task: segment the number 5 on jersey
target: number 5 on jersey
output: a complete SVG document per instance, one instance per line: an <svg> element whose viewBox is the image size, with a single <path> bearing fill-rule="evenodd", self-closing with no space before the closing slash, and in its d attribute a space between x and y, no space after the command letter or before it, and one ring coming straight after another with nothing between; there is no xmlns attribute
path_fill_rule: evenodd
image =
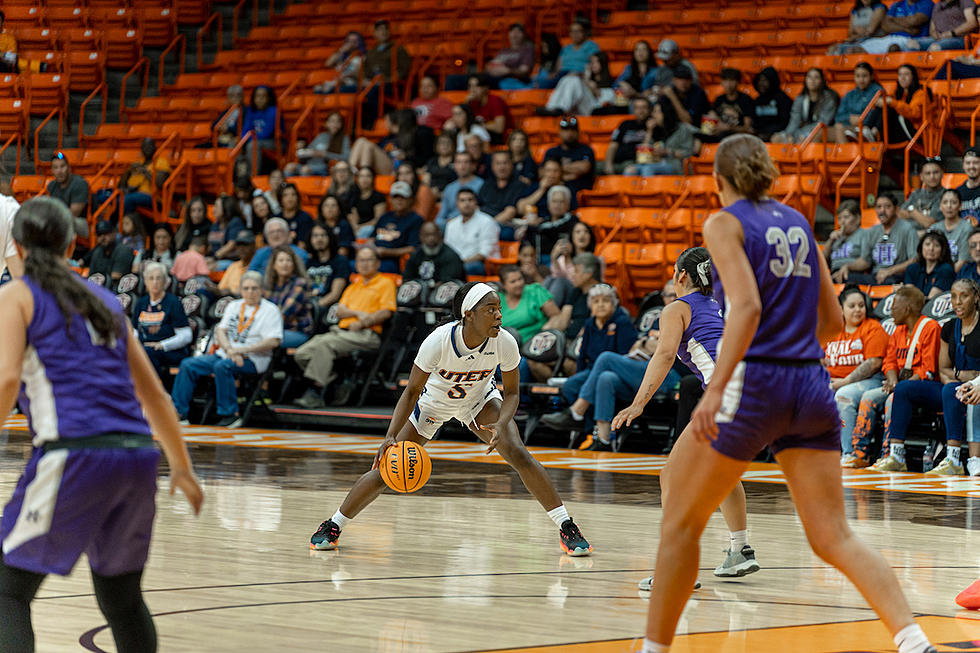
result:
<svg viewBox="0 0 980 653"><path fill-rule="evenodd" d="M776 247L776 258L770 259L769 267L773 274L781 278L792 276L811 278L811 267L805 262L809 253L809 240L806 232L802 227L794 226L785 231L775 226L770 226L766 232L766 242ZM791 251L790 245L799 245L794 259Z"/></svg>
<svg viewBox="0 0 980 653"><path fill-rule="evenodd" d="M447 397L454 400L463 399L466 397L466 391L464 387L459 384L457 384L447 391Z"/></svg>

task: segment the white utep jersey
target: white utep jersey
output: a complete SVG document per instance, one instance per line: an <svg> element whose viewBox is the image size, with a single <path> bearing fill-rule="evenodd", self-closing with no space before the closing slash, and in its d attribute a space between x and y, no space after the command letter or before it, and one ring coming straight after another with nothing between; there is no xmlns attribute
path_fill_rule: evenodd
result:
<svg viewBox="0 0 980 653"><path fill-rule="evenodd" d="M516 369L521 359L519 348L515 339L509 332L502 330L496 338L489 338L476 349L470 350L463 344L462 325L457 321L436 328L423 342L413 364L430 374L423 392L427 399L447 408L454 409L482 399L494 388L494 377L497 367L506 372Z"/></svg>
<svg viewBox="0 0 980 653"><path fill-rule="evenodd" d="M14 198L0 195L0 275L1 277L7 268L6 259L17 255L12 234L13 219L20 205Z"/></svg>

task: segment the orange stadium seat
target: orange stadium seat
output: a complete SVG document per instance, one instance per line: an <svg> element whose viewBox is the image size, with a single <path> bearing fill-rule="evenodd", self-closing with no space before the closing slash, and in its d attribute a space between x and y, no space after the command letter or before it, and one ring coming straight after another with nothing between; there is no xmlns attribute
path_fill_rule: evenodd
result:
<svg viewBox="0 0 980 653"><path fill-rule="evenodd" d="M114 3L118 6L113 6L96 7L90 8L88 13L89 23L92 27L97 29L120 28L127 28L136 25L135 16L132 10L127 7L117 5L120 3Z"/></svg>
<svg viewBox="0 0 980 653"><path fill-rule="evenodd" d="M637 185L626 194L626 201L629 206L663 209L671 208L685 193L687 177L675 176L654 176L652 177L639 177Z"/></svg>
<svg viewBox="0 0 980 653"><path fill-rule="evenodd" d="M54 50L58 48L58 32L48 27L23 27L16 30L15 34L19 50Z"/></svg>
<svg viewBox="0 0 980 653"><path fill-rule="evenodd" d="M664 251L664 245L660 243L652 244L627 243L625 247L625 257L624 262L631 290L630 297L642 297L648 293L662 288L666 278L666 271Z"/></svg>
<svg viewBox="0 0 980 653"><path fill-rule="evenodd" d="M32 73L23 77L27 95L30 102L29 110L31 115L45 116L55 109L67 110L67 75L59 73Z"/></svg>
<svg viewBox="0 0 980 653"><path fill-rule="evenodd" d="M25 96L23 82L20 75L12 74L4 74L0 76L0 98L22 98Z"/></svg>
<svg viewBox="0 0 980 653"><path fill-rule="evenodd" d="M5 14L5 20L4 27L15 32L22 27L40 27L43 15L43 11L39 7L16 4L10 4L5 3L3 10Z"/></svg>
<svg viewBox="0 0 980 653"><path fill-rule="evenodd" d="M100 30L87 27L77 27L59 30L58 35L61 46L67 50L100 51L104 49L103 32Z"/></svg>
<svg viewBox="0 0 980 653"><path fill-rule="evenodd" d="M105 60L99 52L70 51L68 55L69 75L69 90L73 92L90 92L100 84L103 78Z"/></svg>
<svg viewBox="0 0 980 653"><path fill-rule="evenodd" d="M598 177L591 190L583 190L578 193L578 202L582 206L620 207L626 205L625 196L635 190L641 177L608 175Z"/></svg>
<svg viewBox="0 0 980 653"><path fill-rule="evenodd" d="M18 133L25 134L27 130L27 124L28 108L26 100L14 98L8 98L4 99L0 99L0 140L4 141L12 135Z"/></svg>
<svg viewBox="0 0 980 653"><path fill-rule="evenodd" d="M609 234L614 229L618 222L620 217L620 212L614 208L608 207L589 206L579 208L576 212L580 220L589 226L592 230L597 243L603 242Z"/></svg>
<svg viewBox="0 0 980 653"><path fill-rule="evenodd" d="M142 53L141 37L139 31L133 28L124 27L120 28L112 28L104 30L104 37L107 67L114 69L127 70L138 60Z"/></svg>
<svg viewBox="0 0 980 653"><path fill-rule="evenodd" d="M173 11L166 7L157 7L155 8L141 8L137 10L137 22L143 34L143 45L151 47L166 47L176 35L176 21Z"/></svg>
<svg viewBox="0 0 980 653"><path fill-rule="evenodd" d="M87 26L88 13L80 7L64 6L48 6L45 10L45 22L51 27L59 29L65 29L83 26Z"/></svg>
<svg viewBox="0 0 980 653"><path fill-rule="evenodd" d="M49 180L43 175L23 175L17 174L12 181L12 188L15 198L22 203L29 199L38 195L44 190Z"/></svg>

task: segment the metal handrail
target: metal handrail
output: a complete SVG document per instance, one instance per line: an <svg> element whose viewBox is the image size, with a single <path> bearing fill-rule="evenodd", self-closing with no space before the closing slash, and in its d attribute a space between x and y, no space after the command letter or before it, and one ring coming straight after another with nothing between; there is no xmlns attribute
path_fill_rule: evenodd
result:
<svg viewBox="0 0 980 653"><path fill-rule="evenodd" d="M863 151L854 159L850 165L845 171L843 175L837 180L835 195L835 206L839 206L841 201L842 186L845 180L850 176L853 171L859 164L863 165ZM865 202L864 189L865 184L863 174L861 177L861 196L860 205L862 209L865 208Z"/></svg>
<svg viewBox="0 0 980 653"><path fill-rule="evenodd" d="M879 100L883 100L882 115L882 139L886 146L888 142L887 137L888 122L886 112L888 103L884 101L887 96L884 89L875 93L859 117L857 128L858 145L863 159L863 151L864 137L863 133L864 121L873 109Z"/></svg>
<svg viewBox="0 0 980 653"><path fill-rule="evenodd" d="M145 68L141 77L141 90L140 99L146 96L149 77L150 61L148 57L142 56L124 76L121 81L120 96L120 100L118 112L118 119L122 121L123 111L126 107L125 100L127 87L129 78L140 70L140 68ZM162 71L162 66L163 62L161 56L161 61L160 70ZM162 79L162 72L159 78Z"/></svg>
<svg viewBox="0 0 980 653"><path fill-rule="evenodd" d="M218 119L214 124L212 131L212 147L218 147L218 136L219 130L229 118L233 111L238 110L240 113L240 118L238 122L239 134L242 127L245 107L239 103L228 108Z"/></svg>
<svg viewBox="0 0 980 653"><path fill-rule="evenodd" d="M62 107L57 107L50 112L34 130L34 153L35 173L39 168L39 134L41 129L56 115L58 116L58 150L61 150L63 145L63 131L64 111Z"/></svg>
<svg viewBox="0 0 980 653"><path fill-rule="evenodd" d="M905 197L909 196L911 188L910 179L910 153L916 143L925 133L929 126L928 122L924 121L904 148L904 193Z"/></svg>
<svg viewBox="0 0 980 653"><path fill-rule="evenodd" d="M185 202L188 201L191 195L191 176L189 172L190 162L184 158L176 167L164 183L161 190L161 217L163 221L169 221L171 211L173 204L173 195L177 184L182 175L185 186Z"/></svg>
<svg viewBox="0 0 980 653"><path fill-rule="evenodd" d="M160 54L158 68L158 95L162 95L162 91L164 83L164 68L165 60L169 52L177 47L178 43L180 46L178 64L178 76L185 72L186 42L186 37L182 34L178 34L174 39ZM198 62L200 68L200 60Z"/></svg>
<svg viewBox="0 0 980 653"><path fill-rule="evenodd" d="M797 175L802 175L802 154L805 148L814 142L816 135L821 132L823 133L823 143L828 143L828 126L821 122L818 122L808 135L797 147ZM821 155L820 159L823 164L823 171L825 176L828 176L826 160L826 152L825 148L821 148Z"/></svg>
<svg viewBox="0 0 980 653"><path fill-rule="evenodd" d="M290 131L290 136L288 148L286 154L286 159L290 161L296 160L297 142L300 127L314 114L313 112L316 106L315 100L307 103L304 109L296 119Z"/></svg>
<svg viewBox="0 0 980 653"><path fill-rule="evenodd" d="M82 103L79 112L79 125L78 138L80 143L84 144L85 139L84 124L87 104L101 91L102 98L101 115L100 122L96 129L100 126L105 123L107 106L107 87L104 81L96 87Z"/></svg>
<svg viewBox="0 0 980 653"><path fill-rule="evenodd" d="M116 188L110 195L103 204L100 205L90 216L88 220L89 234L89 247L94 248L96 240L95 238L94 227L100 220L100 215L105 211L108 217L108 210L118 205L119 213L117 224L121 225L122 217L123 202L119 201L122 196L121 189Z"/></svg>
<svg viewBox="0 0 980 653"><path fill-rule="evenodd" d="M225 175L225 193L233 194L234 182L233 176L234 172L234 162L243 149L250 140L255 140L256 142L252 149L252 171L258 170L258 162L259 146L254 132L250 130L244 134L240 140L229 153L228 159L230 163Z"/></svg>
<svg viewBox="0 0 980 653"><path fill-rule="evenodd" d="M240 43L239 16L244 6L249 0L240 0L233 9L232 23L233 37L233 47L238 48ZM252 27L256 26L258 14L258 0L253 0L251 23Z"/></svg>
<svg viewBox="0 0 980 653"><path fill-rule="evenodd" d="M378 117L382 112L384 96L384 77L380 74L374 76L369 83L360 90L355 96L354 108L355 120L354 131L355 135L359 134L361 127L362 114L361 107L364 100L373 86L378 85Z"/></svg>
<svg viewBox="0 0 980 653"><path fill-rule="evenodd" d="M16 132L7 139L0 148L0 160L2 160L3 153L16 141L15 152L15 170L18 174L20 170L21 152L20 154L22 138L21 133Z"/></svg>
<svg viewBox="0 0 980 653"><path fill-rule="evenodd" d="M217 20L216 43L217 49L215 54L222 52L223 48L223 18L221 13L215 11L208 19L197 32L197 64L199 69L204 69L203 48L203 42L204 36L208 31L214 21Z"/></svg>

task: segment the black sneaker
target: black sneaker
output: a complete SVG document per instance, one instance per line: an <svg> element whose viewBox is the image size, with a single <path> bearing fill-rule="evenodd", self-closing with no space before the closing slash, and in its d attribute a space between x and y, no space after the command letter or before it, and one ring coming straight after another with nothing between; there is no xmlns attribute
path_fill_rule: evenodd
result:
<svg viewBox="0 0 980 653"><path fill-rule="evenodd" d="M229 427L233 425L239 419L238 416L233 414L233 415L224 416L217 422L216 426L221 427Z"/></svg>
<svg viewBox="0 0 980 653"><path fill-rule="evenodd" d="M582 430L584 426L584 421L576 420L572 417L570 409L547 414L541 417L540 424L556 430L563 431Z"/></svg>
<svg viewBox="0 0 980 653"><path fill-rule="evenodd" d="M341 531L338 525L330 519L321 523L318 529L311 538L310 544L310 548L316 550L332 550L336 548L339 537Z"/></svg>
<svg viewBox="0 0 980 653"><path fill-rule="evenodd" d="M560 528L560 544L563 551L568 555L573 557L589 555L594 550L581 533L579 527L570 519L564 521Z"/></svg>
<svg viewBox="0 0 980 653"><path fill-rule="evenodd" d="M591 445L585 448L584 450L591 451L612 451L612 447L611 442L605 442L601 440L598 436L594 435L593 436Z"/></svg>

